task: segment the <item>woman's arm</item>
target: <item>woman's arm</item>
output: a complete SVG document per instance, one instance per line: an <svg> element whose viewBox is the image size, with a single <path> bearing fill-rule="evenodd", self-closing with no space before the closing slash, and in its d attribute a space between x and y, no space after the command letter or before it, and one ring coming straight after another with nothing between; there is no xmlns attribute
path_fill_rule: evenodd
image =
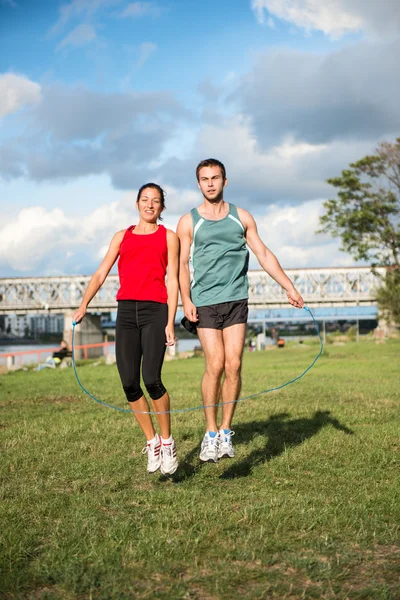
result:
<svg viewBox="0 0 400 600"><path fill-rule="evenodd" d="M174 326L178 300L179 278L178 280L179 264L179 237L172 231L167 229L168 266L167 277L168 309L168 322L165 330L166 336L166 343L169 347L175 344Z"/></svg>
<svg viewBox="0 0 400 600"><path fill-rule="evenodd" d="M88 305L103 284L111 269L118 257L120 246L125 233L125 229L116 233L113 237L107 252L99 267L93 275L84 294L82 301L78 309L73 316L73 321L79 323L84 317L86 313Z"/></svg>

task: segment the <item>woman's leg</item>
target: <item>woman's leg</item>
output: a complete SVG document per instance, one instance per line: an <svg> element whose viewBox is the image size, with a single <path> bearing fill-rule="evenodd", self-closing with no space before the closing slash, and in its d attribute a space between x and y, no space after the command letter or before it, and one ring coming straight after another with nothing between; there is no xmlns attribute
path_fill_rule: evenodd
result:
<svg viewBox="0 0 400 600"><path fill-rule="evenodd" d="M141 347L141 333L137 321L136 301L119 302L116 327L116 357L117 365L123 388L132 411L142 411L133 413L147 440L152 440L155 436L155 431L150 414L141 414L149 411L149 406L144 396L140 386L140 365L142 356Z"/></svg>
<svg viewBox="0 0 400 600"><path fill-rule="evenodd" d="M145 303L143 314L143 327L141 331L141 344L143 357L142 368L143 379L147 390L151 399L153 410L164 414L155 414L160 428L162 438L167 439L171 436L170 423L170 399L168 393L161 380L161 373L166 347L165 328L167 324L168 312L167 305L156 303Z"/></svg>

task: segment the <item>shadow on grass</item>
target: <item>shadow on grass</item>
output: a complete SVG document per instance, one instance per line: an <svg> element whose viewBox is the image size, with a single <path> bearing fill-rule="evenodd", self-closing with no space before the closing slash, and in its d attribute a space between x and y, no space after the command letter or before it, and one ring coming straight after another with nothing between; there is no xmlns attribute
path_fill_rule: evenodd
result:
<svg viewBox="0 0 400 600"><path fill-rule="evenodd" d="M266 442L264 446L253 451L243 460L231 465L219 478L226 479L248 476L253 468L282 454L288 448L295 447L314 436L323 428L330 425L348 435L354 435L353 431L342 424L335 418L331 416L330 411L316 411L311 418L304 418L290 419L288 413L273 414L266 422L255 421L236 425L235 432L241 443L250 442L255 436L260 435L264 437Z"/></svg>
<svg viewBox="0 0 400 600"><path fill-rule="evenodd" d="M348 435L354 435L353 431L342 424L335 418L331 416L330 411L316 411L311 418L304 418L290 419L289 413L282 413L273 415L266 421L254 421L235 425L237 445L251 442L255 436L263 436L265 440L265 445L252 452L244 459L233 464L221 475L219 479L229 479L248 476L252 473L253 468L280 455L288 448L297 446L314 436L323 428L330 425ZM195 475L201 469L202 465L198 458L200 443L189 452L181 462L177 473L172 476L172 480L177 483L181 482ZM192 464L195 457L197 464Z"/></svg>

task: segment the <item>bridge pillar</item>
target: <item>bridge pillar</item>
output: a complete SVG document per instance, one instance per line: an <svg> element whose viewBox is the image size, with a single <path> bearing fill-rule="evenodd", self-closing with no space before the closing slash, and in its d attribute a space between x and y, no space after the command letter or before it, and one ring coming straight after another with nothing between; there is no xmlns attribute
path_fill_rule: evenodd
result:
<svg viewBox="0 0 400 600"><path fill-rule="evenodd" d="M75 327L75 333L74 340L75 346L79 345L101 343L103 342L103 334L101 328L101 323L100 316L87 313L85 317L81 323ZM72 342L72 316L74 311L68 311L64 313L64 339L68 342L71 348ZM87 358L96 358L104 355L103 347L98 348L89 348L87 351ZM75 358L78 359L83 358L83 351L79 350L75 352Z"/></svg>

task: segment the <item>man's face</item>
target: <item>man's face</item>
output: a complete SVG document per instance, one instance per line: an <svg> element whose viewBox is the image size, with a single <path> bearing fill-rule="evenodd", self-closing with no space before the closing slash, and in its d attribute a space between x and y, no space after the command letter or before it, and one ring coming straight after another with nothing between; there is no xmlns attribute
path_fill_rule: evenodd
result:
<svg viewBox="0 0 400 600"><path fill-rule="evenodd" d="M222 176L220 167L216 166L202 167L199 172L199 180L198 185L204 196L209 202L216 203L223 199L223 189L227 182Z"/></svg>

